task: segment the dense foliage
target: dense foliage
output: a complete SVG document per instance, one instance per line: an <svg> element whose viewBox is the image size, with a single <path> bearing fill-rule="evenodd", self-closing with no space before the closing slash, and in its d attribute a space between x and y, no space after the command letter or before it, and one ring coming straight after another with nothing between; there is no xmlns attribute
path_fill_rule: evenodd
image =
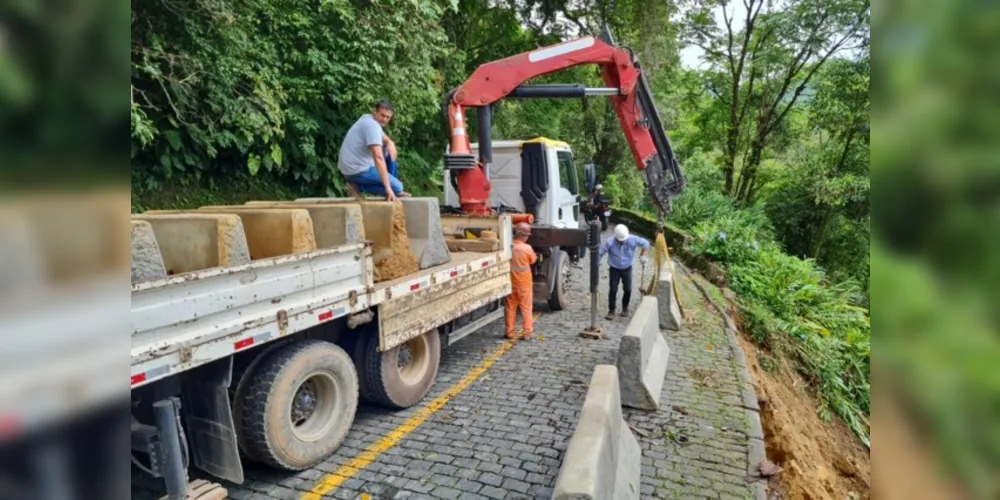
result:
<svg viewBox="0 0 1000 500"><path fill-rule="evenodd" d="M747 331L762 345L793 357L818 392L825 411L836 413L867 441L870 404L868 297L869 256L869 4L867 0L810 0L791 2L692 0L583 0L383 0L378 2L261 0L156 0L132 5L131 137L133 209L164 208L260 198L342 194L342 181L336 169L337 150L348 127L382 97L396 104L396 117L386 130L399 144L401 176L409 191L434 196L441 192L441 160L446 138L440 107L442 98L481 64L596 31L604 21L610 24L619 40L639 57L688 179L688 190L678 199L668 220L693 236L690 251L723 265L739 298ZM501 101L496 108L494 138L554 137L572 144L579 164L592 160L608 193L619 207L654 215L611 105L603 98L576 100ZM593 67L578 67L533 81L603 85ZM681 65L682 50L700 50L699 63Z"/></svg>

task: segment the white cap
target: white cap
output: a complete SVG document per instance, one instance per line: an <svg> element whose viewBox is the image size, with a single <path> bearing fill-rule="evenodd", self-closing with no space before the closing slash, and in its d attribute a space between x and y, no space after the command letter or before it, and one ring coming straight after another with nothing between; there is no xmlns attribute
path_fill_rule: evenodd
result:
<svg viewBox="0 0 1000 500"><path fill-rule="evenodd" d="M603 185L602 184L598 184L595 186L595 190L599 190L603 189Z"/></svg>
<svg viewBox="0 0 1000 500"><path fill-rule="evenodd" d="M629 234L629 229L623 224L618 224L614 231L615 237L618 241L623 242L628 238Z"/></svg>

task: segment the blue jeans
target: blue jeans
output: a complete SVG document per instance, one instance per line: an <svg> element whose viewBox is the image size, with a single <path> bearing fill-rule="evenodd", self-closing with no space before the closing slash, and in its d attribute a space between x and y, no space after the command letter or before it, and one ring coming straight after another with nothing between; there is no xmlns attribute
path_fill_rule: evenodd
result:
<svg viewBox="0 0 1000 500"><path fill-rule="evenodd" d="M384 196L386 192L381 178L376 167L372 165L364 172L347 177L347 181L355 185L360 192ZM398 166L396 161L391 159L388 153L385 156L385 162L389 177L390 185L395 195L398 195L403 192L403 185L398 179Z"/></svg>

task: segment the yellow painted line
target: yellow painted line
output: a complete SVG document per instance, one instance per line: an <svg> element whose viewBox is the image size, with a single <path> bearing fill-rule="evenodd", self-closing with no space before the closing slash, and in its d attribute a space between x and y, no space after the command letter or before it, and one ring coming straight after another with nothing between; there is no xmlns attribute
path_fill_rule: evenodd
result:
<svg viewBox="0 0 1000 500"><path fill-rule="evenodd" d="M321 479L313 489L301 497L302 500L319 500L325 495L333 491L373 462L383 453L394 446L406 436L415 430L443 407L453 398L457 396L478 379L497 361L516 344L512 341L508 341L495 351L479 365L472 369L464 378L448 389L440 396L421 408L405 422L388 433L346 464L340 467L335 471ZM537 320L541 313L536 313L532 316Z"/></svg>

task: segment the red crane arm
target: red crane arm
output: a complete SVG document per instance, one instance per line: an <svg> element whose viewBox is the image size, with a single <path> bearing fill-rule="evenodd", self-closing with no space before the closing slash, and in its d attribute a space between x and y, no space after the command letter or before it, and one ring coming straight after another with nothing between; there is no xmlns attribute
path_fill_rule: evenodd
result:
<svg viewBox="0 0 1000 500"><path fill-rule="evenodd" d="M638 70L632 63L630 54L626 50L615 47L589 36L520 54L481 65L455 92L454 103L464 107L477 107L491 104L505 97L520 85L533 78L583 64L597 64L610 71L603 72L607 86L619 88L624 95L631 94L638 78Z"/></svg>
<svg viewBox="0 0 1000 500"><path fill-rule="evenodd" d="M459 196L464 213L487 214L491 211L486 205L491 189L484 163L490 161L489 152L480 151L480 162L471 156L471 145L466 131L464 107L475 107L486 113L485 128L490 126L489 105L509 95L530 79L582 64L597 64L605 84L618 90L618 94L610 97L638 169L645 172L654 203L666 211L670 199L683 185L676 162L660 123L638 64L629 51L594 37L589 36L513 56L481 65L450 97L447 112L452 145L446 163L457 171ZM664 183L664 177L670 177L670 186Z"/></svg>

